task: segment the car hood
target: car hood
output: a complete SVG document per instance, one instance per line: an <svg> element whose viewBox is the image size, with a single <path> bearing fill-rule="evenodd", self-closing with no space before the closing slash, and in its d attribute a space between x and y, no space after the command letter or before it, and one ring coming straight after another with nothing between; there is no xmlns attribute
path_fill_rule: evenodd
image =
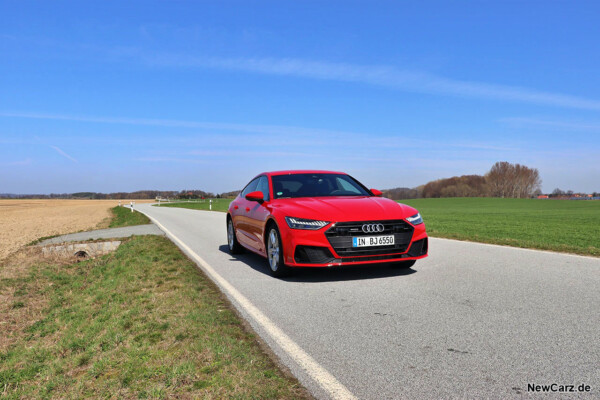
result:
<svg viewBox="0 0 600 400"><path fill-rule="evenodd" d="M417 210L409 206L401 204L389 199L377 197L363 196L353 197L321 197L281 199L275 200L272 204L274 209L282 213L282 216L289 216L298 218L315 219L333 222L379 220L402 219L409 217L417 213Z"/></svg>

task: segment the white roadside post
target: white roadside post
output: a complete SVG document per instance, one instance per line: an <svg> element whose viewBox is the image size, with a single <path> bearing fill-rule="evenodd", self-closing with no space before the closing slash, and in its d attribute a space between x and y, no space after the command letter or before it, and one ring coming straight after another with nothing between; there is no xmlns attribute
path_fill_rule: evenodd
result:
<svg viewBox="0 0 600 400"><path fill-rule="evenodd" d="M119 202L118 206L121 207L122 205L121 206L121 202L119 199Z"/></svg>
<svg viewBox="0 0 600 400"><path fill-rule="evenodd" d="M133 213L134 209L133 211L133 204L134 204L132 200L130 203L131 212Z"/></svg>
<svg viewBox="0 0 600 400"><path fill-rule="evenodd" d="M210 199L209 202L209 210L212 210L212 199Z"/></svg>

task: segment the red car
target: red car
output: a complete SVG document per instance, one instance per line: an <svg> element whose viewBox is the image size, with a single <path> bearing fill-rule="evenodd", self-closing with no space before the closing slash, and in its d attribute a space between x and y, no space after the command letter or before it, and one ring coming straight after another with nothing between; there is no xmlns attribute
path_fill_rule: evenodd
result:
<svg viewBox="0 0 600 400"><path fill-rule="evenodd" d="M227 215L227 232L229 249L232 254L239 253L245 248L267 258L273 276L284 276L290 272L290 267L330 267L360 264L387 263L403 268L409 268L419 259L427 256L428 240L423 220L416 209L382 197L380 191L367 188L349 175L340 172L322 171L281 171L262 173L253 179L230 205Z"/></svg>

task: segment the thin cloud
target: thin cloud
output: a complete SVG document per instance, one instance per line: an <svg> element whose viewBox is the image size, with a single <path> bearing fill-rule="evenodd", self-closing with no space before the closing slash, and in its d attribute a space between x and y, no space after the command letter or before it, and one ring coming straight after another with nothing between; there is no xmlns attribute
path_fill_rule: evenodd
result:
<svg viewBox="0 0 600 400"><path fill-rule="evenodd" d="M261 138L263 142L268 136L270 145L304 146L308 144L324 146L333 144L337 147L357 147L352 143L360 143L360 148L400 148L404 149L411 148L451 147L455 148L476 149L491 151L517 151L517 148L487 143L471 142L461 143L432 140L415 139L403 134L387 134L383 137L375 137L370 133L364 133L293 126L205 122L181 120L133 118L56 114L29 112L0 112L1 117L36 119L111 124L199 129L214 131L221 131L238 132L238 142L254 143ZM216 135L192 139L207 144L222 144L222 138ZM170 142L189 142L189 138L170 136ZM122 139L110 138L112 144Z"/></svg>
<svg viewBox="0 0 600 400"><path fill-rule="evenodd" d="M341 63L334 63L287 58L283 59L273 58L202 58L183 55L165 54L139 56L146 62L152 65L172 67L193 67L250 72L271 75L300 77L314 79L362 83L406 91L463 97L493 99L577 109L600 110L600 101L571 95L541 91L517 86L509 86L478 82L450 79L426 73L407 71L392 66L360 65Z"/></svg>
<svg viewBox="0 0 600 400"><path fill-rule="evenodd" d="M174 157L140 157L134 159L134 161L147 162L160 162L179 163L202 164L206 164L211 161L199 159L182 158Z"/></svg>
<svg viewBox="0 0 600 400"><path fill-rule="evenodd" d="M7 162L6 165L11 166L22 166L31 165L32 163L32 162L31 158L25 158L27 159L17 161Z"/></svg>
<svg viewBox="0 0 600 400"><path fill-rule="evenodd" d="M73 162L78 163L78 161L74 158L68 154L58 147L53 145L51 145L49 146L57 152L57 153Z"/></svg>
<svg viewBox="0 0 600 400"><path fill-rule="evenodd" d="M181 128L190 128L214 130L225 130L249 133L288 134L293 135L316 134L341 135L347 135L353 133L337 131L292 126L266 125L203 122L163 119L127 118L67 115L23 112L0 112L0 116L5 117L12 117L33 119L54 120L116 124Z"/></svg>
<svg viewBox="0 0 600 400"><path fill-rule="evenodd" d="M242 57L238 58L204 57L174 53L153 53L138 47L118 47L108 48L85 45L65 45L45 40L38 43L47 46L56 46L73 51L92 50L94 55L103 54L103 60L112 59L130 61L158 67L195 68L241 71L271 75L300 77L313 79L352 82L380 86L403 91L473 98L491 99L577 109L600 110L600 100L560 93L551 92L523 87L448 78L425 72L408 70L388 65L364 65L318 61L295 58L280 58L270 57L256 58Z"/></svg>
<svg viewBox="0 0 600 400"><path fill-rule="evenodd" d="M451 143L443 145L447 147L452 147L468 149L483 150L489 151L504 152L511 152L520 150L516 147L500 146L492 145L476 143Z"/></svg>
<svg viewBox="0 0 600 400"><path fill-rule="evenodd" d="M531 125L551 127L572 129L579 130L583 130L600 131L600 124L565 121L551 120L532 118L510 117L512 118L505 118L498 120L501 122L519 125Z"/></svg>
<svg viewBox="0 0 600 400"><path fill-rule="evenodd" d="M210 157L221 157L225 156L234 157L240 156L267 157L313 157L318 153L296 152L268 151L248 151L247 149L239 150L224 149L222 150L193 150L188 152L188 154L192 155Z"/></svg>

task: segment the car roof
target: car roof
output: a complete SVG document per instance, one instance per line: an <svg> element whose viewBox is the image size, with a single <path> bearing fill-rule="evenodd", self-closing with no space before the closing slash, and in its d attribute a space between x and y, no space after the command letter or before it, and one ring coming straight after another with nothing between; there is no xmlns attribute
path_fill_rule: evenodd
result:
<svg viewBox="0 0 600 400"><path fill-rule="evenodd" d="M278 171L264 172L260 174L256 175L258 176L262 175L271 176L283 175L304 174L313 174L317 173L322 174L336 174L347 175L346 173L342 172L335 171L319 170L284 170L282 171Z"/></svg>

